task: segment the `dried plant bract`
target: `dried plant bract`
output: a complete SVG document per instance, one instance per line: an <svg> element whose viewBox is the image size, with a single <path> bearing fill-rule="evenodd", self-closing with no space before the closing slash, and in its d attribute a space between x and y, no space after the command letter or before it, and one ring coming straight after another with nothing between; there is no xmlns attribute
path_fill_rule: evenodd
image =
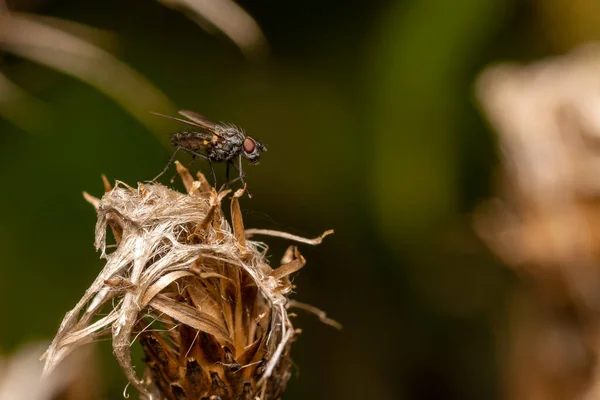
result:
<svg viewBox="0 0 600 400"><path fill-rule="evenodd" d="M53 342L46 353L45 373L49 373L69 353L80 345L97 340L102 335L111 334L114 354L131 384L147 399L280 399L290 375L290 348L295 332L287 312L288 296L293 288L287 276L303 267L306 261L296 247L289 247L278 269L271 268L266 258L267 245L251 240L244 228L239 201L245 190L241 189L231 195L231 224L225 219L221 204L231 191L217 193L200 173L195 180L178 162L177 167L187 191L184 195L159 184L139 184L136 189L118 181L101 199L85 194L87 200L93 204L98 214L95 245L106 259L106 265L78 303L65 317ZM140 342L145 355L145 372L137 374L132 365L131 345ZM255 230L252 234L268 234L312 244L319 244L322 237L312 240L299 238L280 232ZM108 229L116 244L108 244Z"/></svg>

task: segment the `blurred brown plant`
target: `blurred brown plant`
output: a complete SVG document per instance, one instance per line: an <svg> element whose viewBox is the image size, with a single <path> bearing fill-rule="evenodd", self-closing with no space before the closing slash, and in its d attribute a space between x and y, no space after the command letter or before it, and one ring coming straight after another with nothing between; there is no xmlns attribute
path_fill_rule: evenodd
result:
<svg viewBox="0 0 600 400"><path fill-rule="evenodd" d="M500 65L487 69L478 80L477 93L492 126L498 132L503 161L498 198L489 201L480 207L475 216L476 229L495 254L517 270L522 280L514 299L505 371L508 384L507 397L511 399L594 399L600 396L600 165L600 44L589 44L564 55L526 66Z"/></svg>
<svg viewBox="0 0 600 400"><path fill-rule="evenodd" d="M244 55L250 59L259 59L265 55L268 50L268 43L258 23L242 8L232 0L158 0L163 4L170 7L187 11L189 17L207 30L206 22L221 32L237 45Z"/></svg>
<svg viewBox="0 0 600 400"><path fill-rule="evenodd" d="M287 249L279 268L271 269L266 258L267 245L249 240L250 234L268 234L317 245L330 230L317 239L304 239L280 232L259 230L245 231L239 204L245 188L234 192L231 204L231 226L225 218L220 204L230 190L217 193L199 172L196 180L177 162L178 171L188 193L179 193L159 184L139 184L137 189L118 181L113 189L105 179L106 194L100 199L85 194L87 200L95 206L98 214L95 245L108 262L74 309L67 313L46 356L45 373L50 373L66 355L78 347L111 332L114 354L131 384L147 399L279 399L290 376L290 349L295 333L287 311L288 297L293 287L288 276L303 267L306 261L294 245ZM132 364L130 347L136 340L140 341L146 357L146 370L142 379L138 377ZM107 244L107 227L117 243L113 246Z"/></svg>
<svg viewBox="0 0 600 400"><path fill-rule="evenodd" d="M44 351L45 344L29 344L10 356L0 358L0 400L92 400L99 399L97 387L99 382L99 372L94 352L89 349L77 351L71 355L57 368L50 374L42 379L42 365L39 361L40 354Z"/></svg>

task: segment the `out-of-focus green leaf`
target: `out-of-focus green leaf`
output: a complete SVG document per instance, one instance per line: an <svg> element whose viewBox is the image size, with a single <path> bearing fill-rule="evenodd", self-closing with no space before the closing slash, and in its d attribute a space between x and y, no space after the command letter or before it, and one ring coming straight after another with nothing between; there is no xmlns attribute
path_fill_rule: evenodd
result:
<svg viewBox="0 0 600 400"><path fill-rule="evenodd" d="M0 116L6 119L18 127L29 132L39 132L43 131L45 126L50 122L50 118L47 107L40 101L31 96L24 90L16 85L8 79L5 75L0 73Z"/></svg>
<svg viewBox="0 0 600 400"><path fill-rule="evenodd" d="M376 80L373 86L374 125L373 146L372 195L380 225L393 241L400 236L423 234L456 209L458 181L457 142L457 104L469 101L463 90L467 77L463 73L481 40L501 19L498 1L463 0L451 2L440 0L424 0L412 3L409 8L402 4L389 9L384 20L374 61L373 76Z"/></svg>

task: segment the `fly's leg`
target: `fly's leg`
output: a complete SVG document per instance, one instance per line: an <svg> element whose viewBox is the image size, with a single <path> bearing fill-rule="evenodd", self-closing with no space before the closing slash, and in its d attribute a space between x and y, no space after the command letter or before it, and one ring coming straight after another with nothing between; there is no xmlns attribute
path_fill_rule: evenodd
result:
<svg viewBox="0 0 600 400"><path fill-rule="evenodd" d="M222 190L227 187L236 182L240 180L243 186L245 183L244 178L246 175L242 168L242 159L240 155L239 162L239 166L233 163L231 163L231 167L232 166L239 172L239 176L227 182L222 186L220 190ZM247 188L248 195L250 198L252 197L250 192Z"/></svg>
<svg viewBox="0 0 600 400"><path fill-rule="evenodd" d="M190 163L189 163L187 168L190 169L193 164L195 160L196 156L195 154L192 154L192 158Z"/></svg>
<svg viewBox="0 0 600 400"><path fill-rule="evenodd" d="M231 161L227 161L226 164L226 182L221 186L222 187L218 190L221 191L226 188L230 187L230 185L234 182L238 180L238 178L231 180L229 179L230 171L230 167L232 164L235 168L236 167Z"/></svg>
<svg viewBox="0 0 600 400"><path fill-rule="evenodd" d="M227 182L227 184L231 184L239 180L240 180L242 184L245 184L244 178L246 175L242 168L242 164L241 162L242 160L240 155L239 162L239 166L233 163L230 164L239 172L239 176L236 178L232 180Z"/></svg>
<svg viewBox="0 0 600 400"><path fill-rule="evenodd" d="M245 182L243 178L245 177L245 174L243 170L242 161L242 157L240 154L239 159L239 178L243 186L245 183Z"/></svg>
<svg viewBox="0 0 600 400"><path fill-rule="evenodd" d="M178 148L189 153L193 156L198 157L202 159L206 160L210 162L209 157L205 155L197 152L193 150L188 149L184 147L180 147Z"/></svg>
<svg viewBox="0 0 600 400"><path fill-rule="evenodd" d="M236 164L230 161L227 162L226 171L226 177L227 181L226 182L222 187L221 189L231 186L231 185L239 180L244 184L245 182L243 178L245 177L245 174L241 168L241 157L239 158L240 164L240 166L236 165ZM239 170L239 175L238 177L231 180L229 180L229 174L230 166L233 166L238 172Z"/></svg>
<svg viewBox="0 0 600 400"><path fill-rule="evenodd" d="M211 160L207 158L211 171L213 179L214 185L215 189L217 184L216 176Z"/></svg>
<svg viewBox="0 0 600 400"><path fill-rule="evenodd" d="M189 149L182 147L180 147L180 149L189 153L194 157L198 157L204 160L208 161L212 174L214 184L215 188L217 183L216 179L216 175L211 161L209 157L205 155Z"/></svg>
<svg viewBox="0 0 600 400"><path fill-rule="evenodd" d="M192 166L196 158L196 155L194 154L192 154L192 158L190 162L187 166L188 171ZM173 183L176 177L177 177L177 173L170 179L170 183Z"/></svg>
<svg viewBox="0 0 600 400"><path fill-rule="evenodd" d="M154 182L166 172L172 163L177 153L177 152L182 148L178 146L170 158L168 162L164 168L161 173L160 173L149 182Z"/></svg>

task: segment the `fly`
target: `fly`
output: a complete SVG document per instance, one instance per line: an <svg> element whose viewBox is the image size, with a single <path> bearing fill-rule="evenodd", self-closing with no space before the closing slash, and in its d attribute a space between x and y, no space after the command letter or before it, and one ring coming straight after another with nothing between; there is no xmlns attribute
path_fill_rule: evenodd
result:
<svg viewBox="0 0 600 400"><path fill-rule="evenodd" d="M178 111L185 119L154 113L153 114L181 122L195 128L192 130L179 132L171 135L171 143L176 149L164 169L153 181L157 179L167 171L178 151L182 150L191 154L193 158L198 157L208 161L211 171L215 188L216 186L216 175L212 163L226 162L226 173L227 185L239 179L243 184L245 175L242 165L242 159L246 158L250 164L258 164L262 152L266 152L267 148L255 139L249 136L240 128L228 123L216 123L195 112L184 110ZM239 171L239 177L229 182L229 170L231 165Z"/></svg>

